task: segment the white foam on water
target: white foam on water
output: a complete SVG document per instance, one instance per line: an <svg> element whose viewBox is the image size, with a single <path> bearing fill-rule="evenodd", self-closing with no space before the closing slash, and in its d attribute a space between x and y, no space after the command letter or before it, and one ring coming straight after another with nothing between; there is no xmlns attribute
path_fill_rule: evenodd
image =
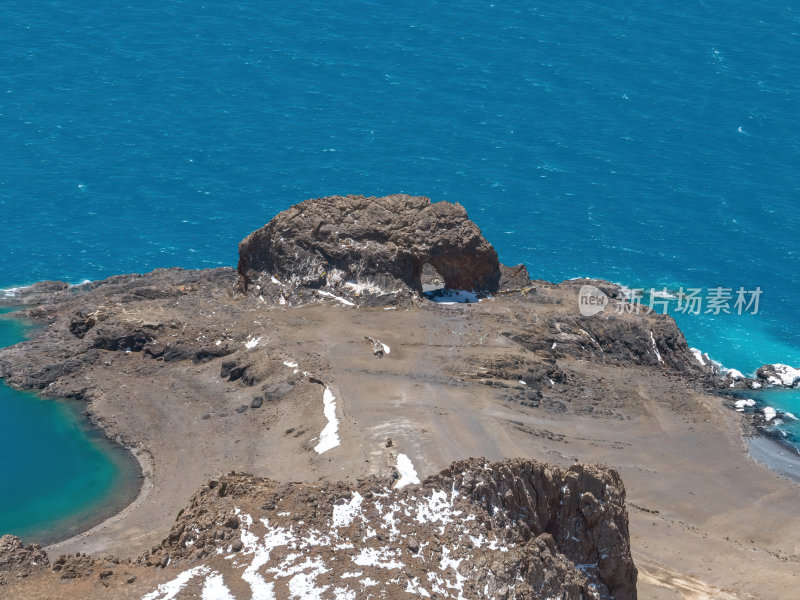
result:
<svg viewBox="0 0 800 600"><path fill-rule="evenodd" d="M772 375L767 378L768 382L774 385L779 385L787 387L793 387L800 379L800 370L785 364L773 364L772 367L776 375Z"/></svg>
<svg viewBox="0 0 800 600"><path fill-rule="evenodd" d="M335 397L329 388L326 387L323 396L324 410L324 414L328 421L320 435L320 441L314 448L317 453L321 454L341 444L338 434L338 420L336 416L336 406Z"/></svg>
<svg viewBox="0 0 800 600"><path fill-rule="evenodd" d="M775 409L771 407L767 406L763 408L763 413L766 420L769 421L773 420L776 416L777 414Z"/></svg>
<svg viewBox="0 0 800 600"><path fill-rule="evenodd" d="M703 366L707 366L710 362L706 354L705 354L700 350L696 348L690 348L690 350L699 364Z"/></svg>
<svg viewBox="0 0 800 600"><path fill-rule="evenodd" d="M668 291L664 290L653 290L650 295L655 298L666 299L677 299L678 296Z"/></svg>
<svg viewBox="0 0 800 600"><path fill-rule="evenodd" d="M736 369L726 369L725 371L725 375L728 379L729 378L737 380L740 379L744 379L745 377L741 372Z"/></svg>
<svg viewBox="0 0 800 600"><path fill-rule="evenodd" d="M22 287L14 287L10 288L1 289L0 292L4 297L14 297L18 295L19 291L23 289Z"/></svg>

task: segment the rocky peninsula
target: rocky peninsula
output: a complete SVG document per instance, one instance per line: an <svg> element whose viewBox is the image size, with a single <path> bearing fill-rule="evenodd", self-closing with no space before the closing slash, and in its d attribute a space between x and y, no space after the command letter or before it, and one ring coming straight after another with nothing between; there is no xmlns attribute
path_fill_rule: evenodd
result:
<svg viewBox="0 0 800 600"><path fill-rule="evenodd" d="M31 340L0 350L0 376L13 387L85 402L88 419L136 456L142 468L142 489L132 505L88 531L44 548L6 535L0 542L0 596L12 598L396 598L417 596L447 598L789 598L800 586L800 527L795 508L798 486L748 458L744 436L753 427L751 416L726 408L714 367L695 356L674 321L667 315L628 312L619 285L580 279L557 284L531 279L525 266L506 267L460 205L397 194L382 199L353 196L307 200L281 213L240 242L238 267L196 271L168 269L77 285L49 281L25 288L0 303L22 307L19 314L41 325ZM589 284L610 298L605 310L587 317L579 312L578 292Z"/></svg>

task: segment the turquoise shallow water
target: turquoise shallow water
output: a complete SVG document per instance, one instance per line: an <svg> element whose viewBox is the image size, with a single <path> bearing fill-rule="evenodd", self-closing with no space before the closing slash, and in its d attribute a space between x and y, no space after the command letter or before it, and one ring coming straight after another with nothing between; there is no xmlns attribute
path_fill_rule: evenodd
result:
<svg viewBox="0 0 800 600"><path fill-rule="evenodd" d="M788 389L772 388L770 389L739 391L734 395L739 398L753 398L757 403L754 409L759 410L766 406L776 409L777 417L767 427L780 435L778 437L800 453L800 414L797 410L800 405L800 389Z"/></svg>
<svg viewBox="0 0 800 600"><path fill-rule="evenodd" d="M744 316L676 316L690 343L726 365L750 374L763 363L800 364L800 210L800 120L800 13L796 3L778 0L751 3L714 0L684 4L607 1L492 3L469 0L457 3L302 2L265 6L255 1L190 3L183 0L83 3L9 0L0 15L3 77L0 89L0 221L0 288L46 279L77 281L166 266L201 267L236 264L236 243L281 210L302 199L338 193L377 195L402 191L462 203L507 264L526 262L534 277L555 280L579 276L601 277L636 287L763 288L760 314ZM800 401L786 401L800 415Z"/></svg>
<svg viewBox="0 0 800 600"><path fill-rule="evenodd" d="M13 390L0 381L0 405L3 417L0 453L0 534L11 533L32 540L47 542L66 537L112 514L130 501L138 490L138 467L131 456L111 444L81 418L79 402L72 403L41 399L35 394ZM0 313L0 346L10 345L19 341L27 328L23 323L5 318Z"/></svg>

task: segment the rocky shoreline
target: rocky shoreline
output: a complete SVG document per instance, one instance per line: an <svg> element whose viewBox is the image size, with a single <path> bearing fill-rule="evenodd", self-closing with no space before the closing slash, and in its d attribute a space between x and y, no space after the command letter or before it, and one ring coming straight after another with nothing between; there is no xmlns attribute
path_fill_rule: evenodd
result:
<svg viewBox="0 0 800 600"><path fill-rule="evenodd" d="M122 513L87 532L46 549L60 568L34 569L23 578L0 565L0 587L30 597L45 597L67 578L74 597L162 597L155 591L194 568L178 598L197 597L201 587L225 581L231 597L247 597L267 567L230 560L207 565L185 515L198 519L209 510L235 511L218 492L222 483L297 495L297 509L323 488L366 498L362 480L390 489L408 466L421 476L449 472L465 458L483 456L491 464L521 457L550 477L583 463L605 463L620 473L627 489L631 522L630 554L640 570L639 595L658 598L684 584L707 586L708 597L726 597L738 557L752 556L772 579L738 583L735 591L777 598L798 583L791 525L778 531L768 513L752 524L737 518L770 494L772 505L791 511L797 488L743 457L745 416L725 407L716 392L723 386L712 365L699 361L670 316L626 313L621 288L603 281L577 280L556 284L531 280L524 266L505 267L460 206L403 196L385 198L337 197L300 203L242 241L238 268L197 271L167 269L73 286L51 281L17 290L0 304L22 306L22 315L42 325L31 340L0 351L0 375L13 387L86 402L89 418L113 440L143 457L147 490ZM550 591L572 597L636 597L636 578L631 562L612 586L595 579L591 569L556 543L556 550L566 557L564 586ZM345 576L309 554L306 568L292 572L328 585L328 597ZM484 293L456 297L469 303L433 302L419 292L455 282ZM589 284L611 298L605 311L588 317L578 311L579 290ZM470 577L474 556L443 558L449 581ZM494 585L497 597L533 597L516 589L511 571ZM269 522L299 523L267 502L257 505ZM213 529L202 545L217 548L240 534ZM616 500L619 511L599 522L623 531L624 503ZM386 569L367 576L386 587L397 577ZM5 539L9 555L39 552ZM390 495L432 488L431 478ZM269 532L241 530L241 544ZM525 479L513 474L503 479L512 488ZM710 561L714 571L698 573L695 565ZM537 552L555 555L546 539ZM540 572L559 572L558 560ZM500 573L510 557L498 555ZM595 517L582 515L583 528Z"/></svg>

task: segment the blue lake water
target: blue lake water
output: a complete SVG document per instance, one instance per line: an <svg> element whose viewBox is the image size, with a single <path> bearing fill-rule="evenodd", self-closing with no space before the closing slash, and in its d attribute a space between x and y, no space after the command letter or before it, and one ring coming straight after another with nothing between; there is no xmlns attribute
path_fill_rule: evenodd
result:
<svg viewBox="0 0 800 600"><path fill-rule="evenodd" d="M799 242L800 144L800 11L796 3L772 0L756 3L709 0L689 4L629 2L445 3L302 2L265 6L261 2L109 1L98 5L10 0L0 15L4 43L0 116L1 288L46 279L77 281L166 266L205 267L236 264L236 242L298 200L330 194L407 192L462 203L507 263L525 262L534 277L555 280L584 275L605 278L637 287L763 289L759 315L677 315L690 343L724 364L750 374L763 363L800 364Z"/></svg>
<svg viewBox="0 0 800 600"><path fill-rule="evenodd" d="M112 514L132 500L138 489L138 469L134 459L119 448L115 447L81 417L82 405L73 403L42 399L32 393L13 390L0 381L0 405L3 414L0 443L0 534L12 533L30 540L47 542L66 537ZM7 318L0 311L0 347L19 342L27 329L24 324Z"/></svg>

